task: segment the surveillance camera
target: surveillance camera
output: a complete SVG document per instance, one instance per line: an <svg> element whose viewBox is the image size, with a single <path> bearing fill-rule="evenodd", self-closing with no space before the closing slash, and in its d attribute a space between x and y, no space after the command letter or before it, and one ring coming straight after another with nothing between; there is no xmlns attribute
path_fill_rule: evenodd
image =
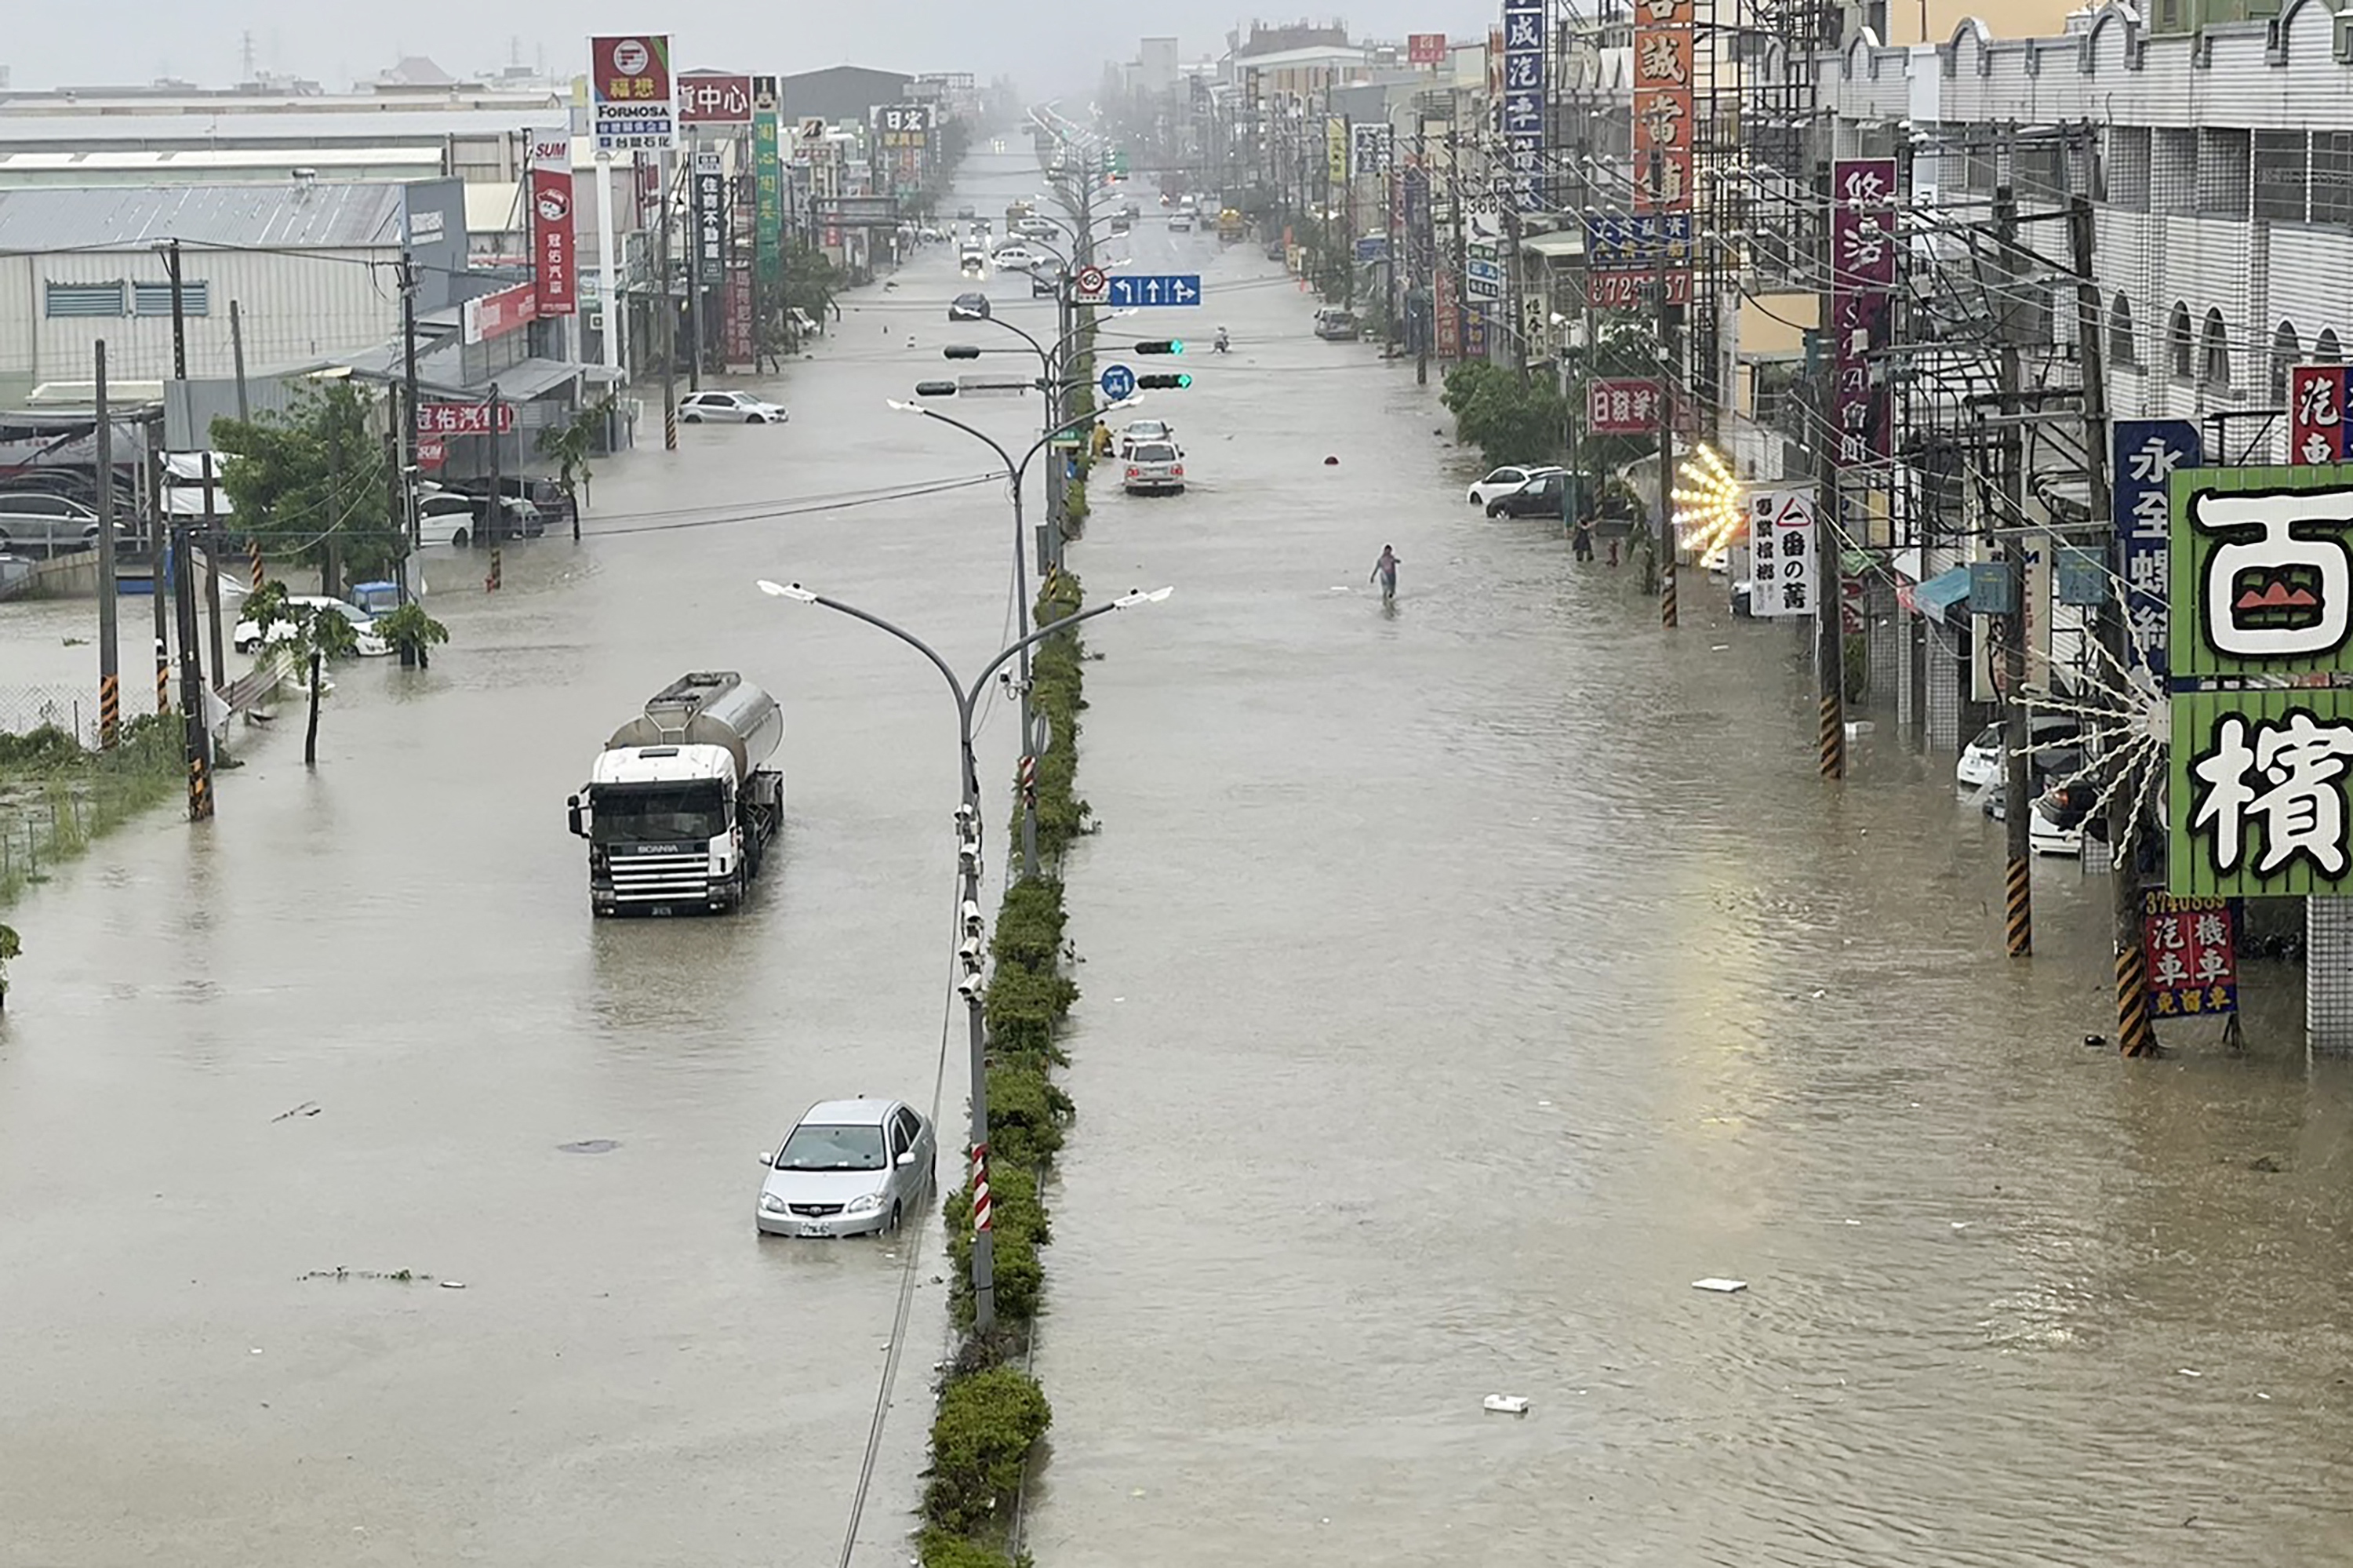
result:
<svg viewBox="0 0 2353 1568"><path fill-rule="evenodd" d="M979 862L982 851L981 841L976 836L960 841L959 857L969 865L976 867Z"/></svg>
<svg viewBox="0 0 2353 1568"><path fill-rule="evenodd" d="M964 926L968 934L979 936L984 925L984 916L980 906L973 900L964 900L961 906L960 916Z"/></svg>
<svg viewBox="0 0 2353 1568"><path fill-rule="evenodd" d="M976 972L966 975L957 982L957 991L968 1001L976 1004L982 1000L985 991L986 983L982 976Z"/></svg>
<svg viewBox="0 0 2353 1568"><path fill-rule="evenodd" d="M958 824L967 823L976 818L977 812L976 808L968 804L960 804L955 812L955 819Z"/></svg>
<svg viewBox="0 0 2353 1568"><path fill-rule="evenodd" d="M980 959L981 945L979 937L975 934L967 936L958 948L958 955L965 963L968 968L978 968Z"/></svg>

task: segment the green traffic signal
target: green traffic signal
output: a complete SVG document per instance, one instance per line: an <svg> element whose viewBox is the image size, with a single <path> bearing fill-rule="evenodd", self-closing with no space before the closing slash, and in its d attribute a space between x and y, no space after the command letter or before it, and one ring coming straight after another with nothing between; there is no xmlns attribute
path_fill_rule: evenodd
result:
<svg viewBox="0 0 2353 1568"><path fill-rule="evenodd" d="M1190 375L1177 374L1174 375L1150 375L1139 376L1135 382L1138 389L1154 390L1181 389L1190 387L1192 380Z"/></svg>
<svg viewBox="0 0 2353 1568"><path fill-rule="evenodd" d="M1156 340L1134 344L1134 352L1140 355L1181 355L1186 348L1182 340Z"/></svg>

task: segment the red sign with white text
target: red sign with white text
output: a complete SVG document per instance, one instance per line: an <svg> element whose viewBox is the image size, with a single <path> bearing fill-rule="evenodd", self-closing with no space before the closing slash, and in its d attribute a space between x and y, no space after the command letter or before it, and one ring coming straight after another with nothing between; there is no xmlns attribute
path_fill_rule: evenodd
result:
<svg viewBox="0 0 2353 1568"><path fill-rule="evenodd" d="M1448 35L1441 33L1415 33L1408 36L1408 58L1409 65L1421 66L1443 64L1448 53Z"/></svg>
<svg viewBox="0 0 2353 1568"><path fill-rule="evenodd" d="M1588 387L1588 429L1591 433L1612 435L1643 435L1656 432L1662 411L1660 383L1649 379L1596 379Z"/></svg>
<svg viewBox="0 0 2353 1568"><path fill-rule="evenodd" d="M531 243L537 315L550 317L575 313L578 295L575 262L576 241L570 132L566 131L533 132L531 168Z"/></svg>
<svg viewBox="0 0 2353 1568"><path fill-rule="evenodd" d="M695 73L681 76L677 82L681 123L688 125L749 125L754 118L751 76L716 73Z"/></svg>
<svg viewBox="0 0 2353 1568"><path fill-rule="evenodd" d="M1678 269L1662 271L1645 270L1620 270L1596 269L1586 272L1586 294L1588 305L1599 310L1654 305L1659 287L1665 286L1669 304L1689 305L1692 295L1692 273L1687 270Z"/></svg>
<svg viewBox="0 0 2353 1568"><path fill-rule="evenodd" d="M535 281L525 281L491 294L466 301L462 305L463 340L470 344L498 338L538 318L538 289Z"/></svg>
<svg viewBox="0 0 2353 1568"><path fill-rule="evenodd" d="M442 437L487 435L491 431L491 405L487 402L431 402L419 405L417 421L420 436ZM497 433L512 433L516 411L513 403L502 400L497 404Z"/></svg>

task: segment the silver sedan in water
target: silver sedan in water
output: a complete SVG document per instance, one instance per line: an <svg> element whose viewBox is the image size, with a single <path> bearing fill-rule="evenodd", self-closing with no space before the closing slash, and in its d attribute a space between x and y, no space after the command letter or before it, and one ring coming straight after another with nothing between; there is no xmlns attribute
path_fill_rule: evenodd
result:
<svg viewBox="0 0 2353 1568"><path fill-rule="evenodd" d="M759 1160L768 1170L756 1204L755 1225L760 1234L806 1237L830 1237L878 1233L894 1229L925 1200L934 1181L937 1143L929 1119L902 1102L862 1098L822 1102L809 1108L776 1150L763 1153Z"/></svg>

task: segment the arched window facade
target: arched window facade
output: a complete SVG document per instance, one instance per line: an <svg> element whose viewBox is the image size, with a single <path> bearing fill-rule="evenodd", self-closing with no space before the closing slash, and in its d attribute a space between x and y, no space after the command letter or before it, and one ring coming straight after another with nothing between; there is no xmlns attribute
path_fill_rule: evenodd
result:
<svg viewBox="0 0 2353 1568"><path fill-rule="evenodd" d="M2200 384L2210 390L2225 391L2232 386L2227 332L2223 318L2218 308L2210 308L2205 317L2200 341Z"/></svg>
<svg viewBox="0 0 2353 1568"><path fill-rule="evenodd" d="M2133 319L2128 301L2120 291L2115 297L2109 313L2106 350L2108 365L2120 367L2137 366L2138 362Z"/></svg>
<svg viewBox="0 0 2353 1568"><path fill-rule="evenodd" d="M2168 329L2168 370L2174 378L2186 381L2192 378L2194 371L2194 344L2189 318L2186 304L2177 302L2170 313Z"/></svg>
<svg viewBox="0 0 2353 1568"><path fill-rule="evenodd" d="M2301 361L2300 339L2291 323L2282 322L2276 329L2272 346L2269 380L2269 397L2274 403L2284 403L2288 394L2291 369Z"/></svg>

